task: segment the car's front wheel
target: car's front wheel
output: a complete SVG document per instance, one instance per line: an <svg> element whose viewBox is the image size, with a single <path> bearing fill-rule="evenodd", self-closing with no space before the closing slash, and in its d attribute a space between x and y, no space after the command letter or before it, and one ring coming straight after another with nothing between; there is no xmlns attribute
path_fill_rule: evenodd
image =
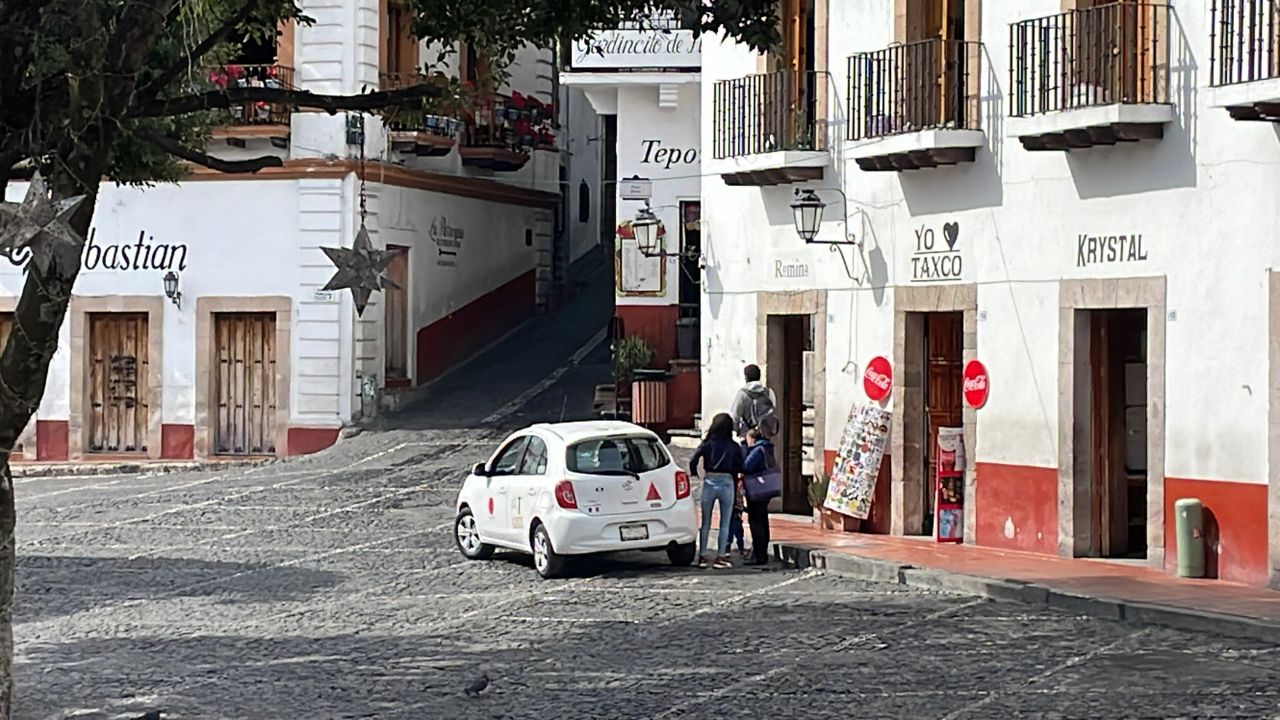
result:
<svg viewBox="0 0 1280 720"><path fill-rule="evenodd" d="M455 538L458 548L465 557L471 560L482 560L487 559L493 555L495 549L492 545L482 542L478 530L475 517L469 508L463 508L455 518Z"/></svg>
<svg viewBox="0 0 1280 720"><path fill-rule="evenodd" d="M674 565L684 567L691 565L695 561L697 549L695 543L686 543L684 544L673 544L668 546L666 550L670 562Z"/></svg>
<svg viewBox="0 0 1280 720"><path fill-rule="evenodd" d="M534 530L532 540L532 546L535 568L541 577L549 579L563 575L567 562L565 558L555 552L549 534L544 526L540 524Z"/></svg>

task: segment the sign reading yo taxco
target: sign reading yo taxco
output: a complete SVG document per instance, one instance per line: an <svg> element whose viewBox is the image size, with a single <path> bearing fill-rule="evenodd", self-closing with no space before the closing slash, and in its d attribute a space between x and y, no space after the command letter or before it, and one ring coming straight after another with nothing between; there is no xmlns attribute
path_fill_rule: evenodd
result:
<svg viewBox="0 0 1280 720"><path fill-rule="evenodd" d="M915 245L911 258L911 273L910 282L915 283L935 283L961 280L963 276L963 258L958 246L960 231L959 222L949 222L942 225L940 236L933 228L923 225L915 230Z"/></svg>

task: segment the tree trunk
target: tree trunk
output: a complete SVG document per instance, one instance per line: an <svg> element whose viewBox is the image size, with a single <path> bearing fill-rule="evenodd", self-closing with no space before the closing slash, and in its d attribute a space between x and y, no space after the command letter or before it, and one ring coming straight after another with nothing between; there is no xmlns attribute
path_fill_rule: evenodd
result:
<svg viewBox="0 0 1280 720"><path fill-rule="evenodd" d="M13 651L12 612L15 590L16 550L15 530L16 526L15 496L9 454L41 401L51 360L56 350L59 333L68 309L74 283L80 269L79 254L71 267L60 266L56 256L43 274L33 262L27 262L23 291L14 314L13 329L0 357L0 544L0 634L0 720L10 719L13 694ZM78 233L87 234L96 202L97 186L87 187L62 175L54 184L63 195L86 194L86 198L71 223ZM79 166L81 177L100 178L104 164L100 153Z"/></svg>

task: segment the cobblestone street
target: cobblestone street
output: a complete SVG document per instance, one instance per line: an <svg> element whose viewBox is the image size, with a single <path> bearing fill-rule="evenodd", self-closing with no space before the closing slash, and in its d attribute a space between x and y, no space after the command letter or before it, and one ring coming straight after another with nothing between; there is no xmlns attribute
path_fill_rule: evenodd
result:
<svg viewBox="0 0 1280 720"><path fill-rule="evenodd" d="M1070 717L1075 718L1270 717L1280 708L1280 647L1134 626L958 596L940 595L785 569L709 571L672 569L661 555L593 560L569 580L540 582L527 559L501 554L491 562L464 562L451 540L452 502L465 468L488 453L504 428L449 428L442 418L417 417L397 428L365 433L319 455L270 465L178 474L20 480L19 594L16 625L20 718L125 718L163 707L166 718L931 718ZM505 422L582 414L580 388L589 386L604 357L598 350ZM482 671L493 679L487 694L472 700L461 692Z"/></svg>

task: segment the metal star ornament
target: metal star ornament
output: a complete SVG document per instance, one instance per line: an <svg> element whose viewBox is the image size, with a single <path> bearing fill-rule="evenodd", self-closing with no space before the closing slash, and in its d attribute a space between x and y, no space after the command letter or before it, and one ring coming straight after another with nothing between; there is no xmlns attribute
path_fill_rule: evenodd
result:
<svg viewBox="0 0 1280 720"><path fill-rule="evenodd" d="M322 247L321 249L338 268L335 274L322 289L326 291L350 289L358 316L361 316L373 291L389 288L401 289L399 285L385 275L384 271L394 257L394 252L373 249L366 227L362 223L351 248L338 248Z"/></svg>
<svg viewBox="0 0 1280 720"><path fill-rule="evenodd" d="M70 224L72 218L85 199L84 195L64 199L54 200L42 175L36 173L29 183L23 203L0 202L0 254L16 265L21 264L29 254L42 272L47 271L49 263L54 257L75 262L84 244L84 236L73 229Z"/></svg>

